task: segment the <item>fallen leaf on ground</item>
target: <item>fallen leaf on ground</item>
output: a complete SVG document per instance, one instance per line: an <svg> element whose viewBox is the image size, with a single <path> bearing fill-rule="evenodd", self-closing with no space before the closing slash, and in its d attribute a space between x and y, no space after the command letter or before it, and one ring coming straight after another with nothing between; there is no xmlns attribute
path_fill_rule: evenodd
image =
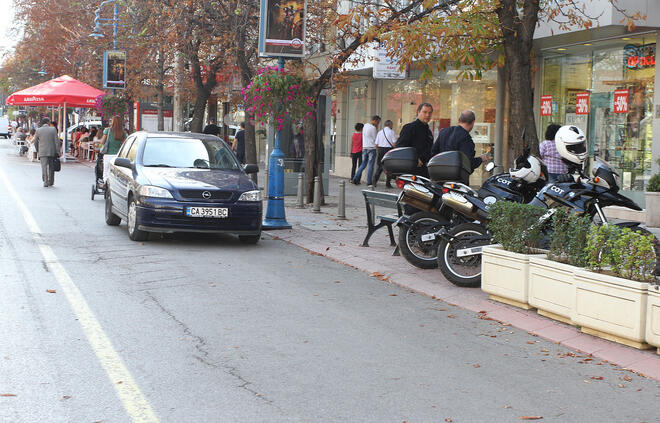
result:
<svg viewBox="0 0 660 423"><path fill-rule="evenodd" d="M591 379L596 380L603 380L603 377L601 376L592 376Z"/></svg>
<svg viewBox="0 0 660 423"><path fill-rule="evenodd" d="M627 387L623 384L619 384L618 387L623 388Z"/></svg>
<svg viewBox="0 0 660 423"><path fill-rule="evenodd" d="M450 314L446 316L449 318L455 318L455 315Z"/></svg>
<svg viewBox="0 0 660 423"><path fill-rule="evenodd" d="M629 382L633 380L632 379L630 376L626 375L624 376L624 380Z"/></svg>
<svg viewBox="0 0 660 423"><path fill-rule="evenodd" d="M62 395L62 399L69 399L72 397L68 395L64 395L63 397Z"/></svg>
<svg viewBox="0 0 660 423"><path fill-rule="evenodd" d="M388 296L397 296L397 294L391 294Z"/></svg>
<svg viewBox="0 0 660 423"><path fill-rule="evenodd" d="M525 343L530 344L534 344L536 343L532 341L528 341Z"/></svg>
<svg viewBox="0 0 660 423"><path fill-rule="evenodd" d="M327 247L325 251L329 251L330 247Z"/></svg>
<svg viewBox="0 0 660 423"><path fill-rule="evenodd" d="M6 393L4 394L0 394L0 397L15 397L18 395L14 394L10 394Z"/></svg>
<svg viewBox="0 0 660 423"><path fill-rule="evenodd" d="M541 416L523 416L519 419L524 420L539 420L544 418Z"/></svg>
<svg viewBox="0 0 660 423"><path fill-rule="evenodd" d="M480 368L481 367L480 364L474 364L473 367L476 368Z"/></svg>
<svg viewBox="0 0 660 423"><path fill-rule="evenodd" d="M372 277L381 277L385 275L379 272L373 272L369 275Z"/></svg>
<svg viewBox="0 0 660 423"><path fill-rule="evenodd" d="M541 352L548 352L550 351L546 349L542 349Z"/></svg>
<svg viewBox="0 0 660 423"><path fill-rule="evenodd" d="M450 418L445 418L445 419L444 421L448 423L451 423L453 420Z"/></svg>
<svg viewBox="0 0 660 423"><path fill-rule="evenodd" d="M338 280L334 280L336 281L332 281L335 283L342 283Z"/></svg>
<svg viewBox="0 0 660 423"><path fill-rule="evenodd" d="M504 407L505 409L509 409L512 407L509 405L505 405Z"/></svg>
<svg viewBox="0 0 660 423"><path fill-rule="evenodd" d="M56 293L56 290L52 289L47 289L46 292L49 293Z"/></svg>

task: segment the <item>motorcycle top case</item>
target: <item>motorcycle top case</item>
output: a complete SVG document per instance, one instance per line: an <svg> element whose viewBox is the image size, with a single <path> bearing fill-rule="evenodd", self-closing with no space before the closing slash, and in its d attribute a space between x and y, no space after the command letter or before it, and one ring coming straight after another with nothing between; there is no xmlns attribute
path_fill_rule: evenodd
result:
<svg viewBox="0 0 660 423"><path fill-rule="evenodd" d="M418 159L417 150L413 147L400 147L389 150L384 156L381 161L383 168L388 175L399 175L409 173L413 173L417 169Z"/></svg>
<svg viewBox="0 0 660 423"><path fill-rule="evenodd" d="M470 161L466 155L459 151L447 151L436 155L431 158L427 165L430 178L436 182L460 182L465 184L469 184L469 178L471 171L471 165Z"/></svg>

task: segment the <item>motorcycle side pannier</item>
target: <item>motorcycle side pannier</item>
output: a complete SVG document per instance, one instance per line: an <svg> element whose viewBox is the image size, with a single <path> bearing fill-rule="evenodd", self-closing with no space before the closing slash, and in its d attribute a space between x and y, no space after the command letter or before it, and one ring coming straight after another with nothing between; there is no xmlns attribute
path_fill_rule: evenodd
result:
<svg viewBox="0 0 660 423"><path fill-rule="evenodd" d="M414 173L417 168L418 161L418 157L416 149L412 147L401 147L399 148L395 148L387 152L383 157L381 161L383 168L388 175L395 176L408 173Z"/></svg>
<svg viewBox="0 0 660 423"><path fill-rule="evenodd" d="M467 184L469 183L469 176L471 172L471 165L470 161L466 155L459 151L449 151L440 153L431 158L427 165L430 178L436 182L448 182L452 181Z"/></svg>

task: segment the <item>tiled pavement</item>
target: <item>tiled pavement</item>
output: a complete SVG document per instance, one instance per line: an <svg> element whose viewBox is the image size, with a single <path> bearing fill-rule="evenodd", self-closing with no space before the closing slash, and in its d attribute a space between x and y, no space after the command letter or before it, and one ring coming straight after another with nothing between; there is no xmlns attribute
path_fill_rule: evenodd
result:
<svg viewBox="0 0 660 423"><path fill-rule="evenodd" d="M266 232L271 236L308 250L311 254L317 254L363 271L388 283L395 284L476 313L475 318L490 318L524 330L572 349L578 350L660 381L660 356L653 350L642 351L582 333L576 327L558 322L539 315L533 310L526 311L490 300L480 289L459 288L448 282L438 269L426 270L416 268L406 262L403 257L392 256L393 249L390 245L386 229L378 230L371 238L369 247L360 247L366 232L365 211L360 189L367 189L364 185L358 187L346 184L346 220L337 220L337 196L333 195L327 197L328 205L324 206L321 213L313 213L309 205L304 209L295 208L295 199L287 197L286 202L287 219L294 229ZM331 178L331 193L336 194L338 178ZM392 211L382 210L384 214Z"/></svg>

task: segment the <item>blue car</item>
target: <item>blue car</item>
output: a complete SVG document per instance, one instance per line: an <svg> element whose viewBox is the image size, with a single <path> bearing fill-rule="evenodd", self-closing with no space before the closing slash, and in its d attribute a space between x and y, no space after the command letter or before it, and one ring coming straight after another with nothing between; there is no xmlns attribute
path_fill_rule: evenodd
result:
<svg viewBox="0 0 660 423"><path fill-rule="evenodd" d="M129 239L136 241L146 240L150 232L170 233L179 232L222 233L236 234L243 243L256 244L260 239L262 219L262 193L247 174L259 172L257 165L241 165L229 147L220 138L210 135L191 133L153 132L137 132L128 137L110 168L105 195L105 220L108 225L117 226L123 218L127 223Z"/></svg>

